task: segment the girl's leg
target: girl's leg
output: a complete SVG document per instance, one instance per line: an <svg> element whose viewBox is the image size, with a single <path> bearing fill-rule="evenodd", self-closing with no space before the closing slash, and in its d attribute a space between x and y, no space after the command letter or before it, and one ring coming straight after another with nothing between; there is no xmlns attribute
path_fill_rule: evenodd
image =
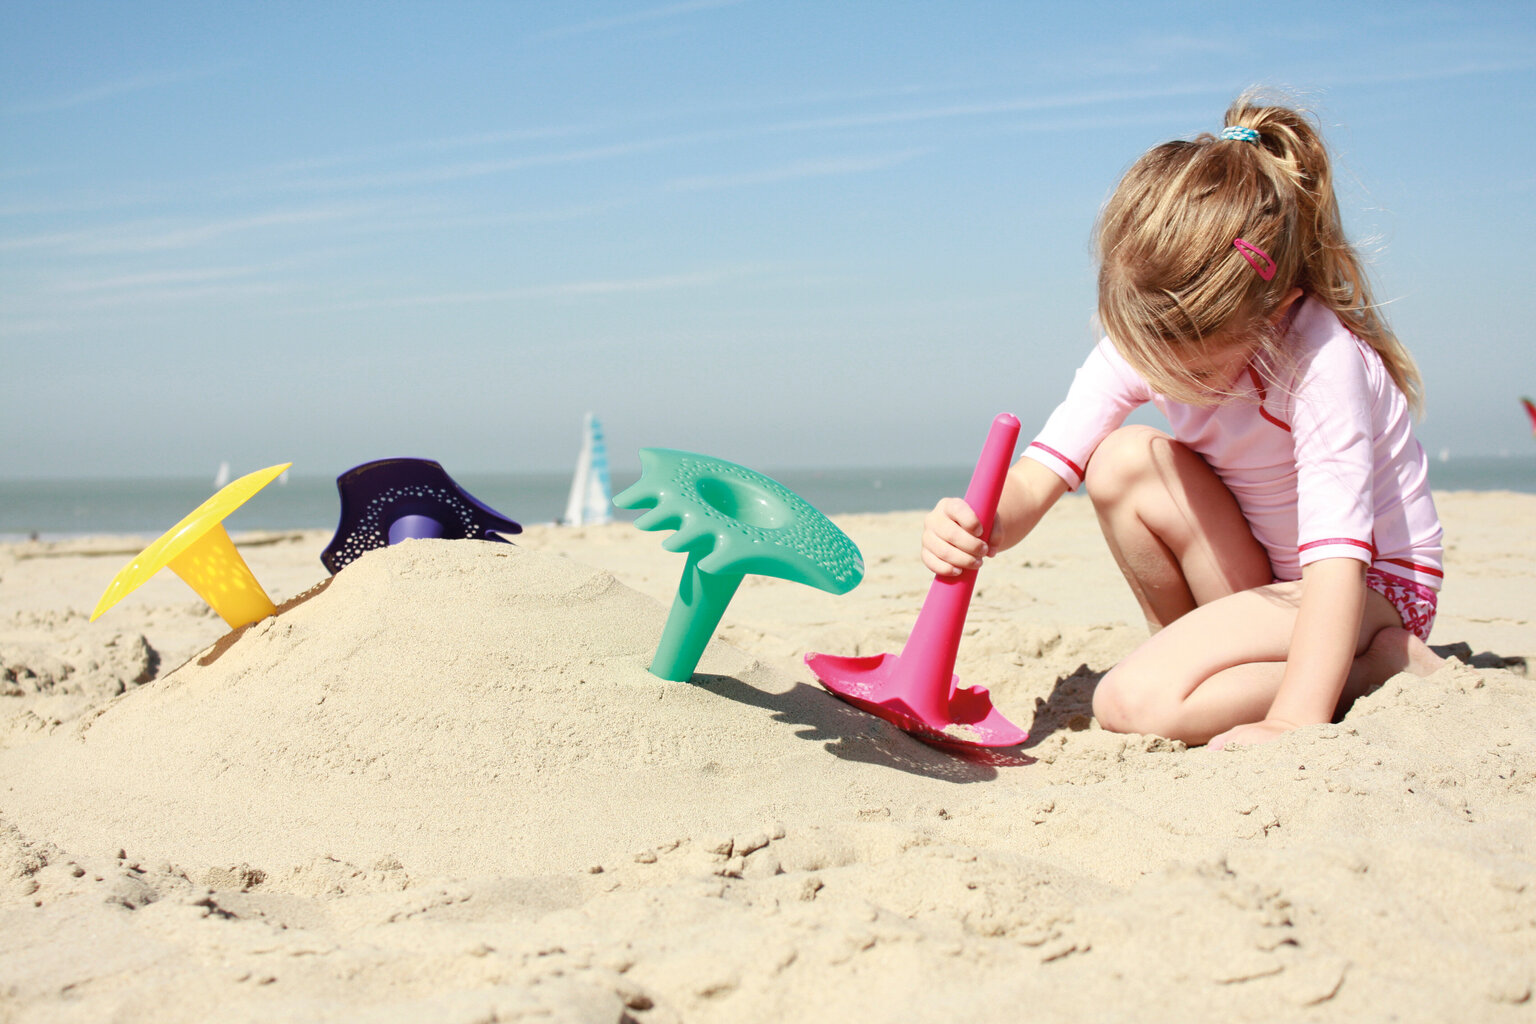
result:
<svg viewBox="0 0 1536 1024"><path fill-rule="evenodd" d="M1140 426L1118 429L1098 447L1088 467L1087 484L1109 546L1139 602L1155 636L1104 677L1094 695L1095 714L1106 729L1157 733L1199 744L1237 724L1261 720L1268 712L1282 677L1302 584L1273 584L1268 560L1228 489L1196 453L1158 431ZM1417 669L1429 649L1401 628L1401 619L1386 599L1372 590L1368 595L1355 660L1339 706L1343 707L1396 672Z"/></svg>
<svg viewBox="0 0 1536 1024"><path fill-rule="evenodd" d="M1198 454L1159 431L1142 425L1115 430L1095 451L1087 467L1086 484L1111 551L1141 607L1153 633L1197 607L1224 596L1271 583L1273 576L1266 552L1255 539L1233 495Z"/></svg>
<svg viewBox="0 0 1536 1024"><path fill-rule="evenodd" d="M1094 693L1094 712L1103 727L1113 731L1154 733L1198 745L1239 724L1263 720L1280 686L1303 585L1297 581L1270 585L1226 596L1199 608L1153 636L1107 674ZM1379 594L1368 590L1353 663L1339 703L1345 707L1398 671L1415 670L1411 654L1421 642L1403 629L1397 611Z"/></svg>

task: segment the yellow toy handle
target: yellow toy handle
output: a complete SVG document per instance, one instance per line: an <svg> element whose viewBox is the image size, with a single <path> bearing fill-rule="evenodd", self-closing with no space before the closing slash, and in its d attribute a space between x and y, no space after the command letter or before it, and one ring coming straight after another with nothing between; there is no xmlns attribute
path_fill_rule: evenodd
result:
<svg viewBox="0 0 1536 1024"><path fill-rule="evenodd" d="M211 606L232 629L274 614L275 607L234 545L221 522L216 525L179 555L169 561L168 566Z"/></svg>

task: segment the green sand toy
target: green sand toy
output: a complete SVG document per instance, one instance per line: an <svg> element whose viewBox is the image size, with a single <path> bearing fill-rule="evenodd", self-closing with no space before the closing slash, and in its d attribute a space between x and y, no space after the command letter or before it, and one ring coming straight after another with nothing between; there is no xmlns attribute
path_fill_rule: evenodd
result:
<svg viewBox="0 0 1536 1024"><path fill-rule="evenodd" d="M613 498L619 508L647 510L634 522L637 528L649 531L676 530L662 545L666 550L687 552L687 562L650 671L663 679L682 681L689 679L745 574L782 578L840 595L852 590L863 578L864 566L861 554L851 539L802 497L767 476L728 461L679 450L641 448L642 479Z"/></svg>

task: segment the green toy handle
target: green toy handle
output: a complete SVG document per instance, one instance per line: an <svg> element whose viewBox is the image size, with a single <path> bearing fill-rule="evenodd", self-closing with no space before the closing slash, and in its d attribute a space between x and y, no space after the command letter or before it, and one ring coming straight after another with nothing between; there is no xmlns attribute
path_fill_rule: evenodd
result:
<svg viewBox="0 0 1536 1024"><path fill-rule="evenodd" d="M690 551L682 577L649 671L658 677L673 681L688 681L743 578L741 574L702 572L698 566L701 555Z"/></svg>

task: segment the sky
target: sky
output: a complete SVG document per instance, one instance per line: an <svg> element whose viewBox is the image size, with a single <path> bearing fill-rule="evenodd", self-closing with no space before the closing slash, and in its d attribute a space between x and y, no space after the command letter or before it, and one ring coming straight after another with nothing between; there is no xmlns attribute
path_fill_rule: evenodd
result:
<svg viewBox="0 0 1536 1024"><path fill-rule="evenodd" d="M1066 3L780 0L200 3L9 0L0 10L0 478L196 476L294 461L294 474L331 475L376 457L426 456L459 473L569 470L585 411L600 416L616 470L637 469L640 446L682 447L760 468L971 464L995 413L1017 413L1027 436L1049 415L1094 340L1093 221L1121 174L1150 145L1219 129L1226 104L1250 85L1277 89L1316 112L1333 151L1347 230L1368 256L1390 322L1420 361L1429 396L1419 436L1432 454L1536 454L1518 397L1536 392L1531 245L1536 236L1536 3Z"/></svg>

